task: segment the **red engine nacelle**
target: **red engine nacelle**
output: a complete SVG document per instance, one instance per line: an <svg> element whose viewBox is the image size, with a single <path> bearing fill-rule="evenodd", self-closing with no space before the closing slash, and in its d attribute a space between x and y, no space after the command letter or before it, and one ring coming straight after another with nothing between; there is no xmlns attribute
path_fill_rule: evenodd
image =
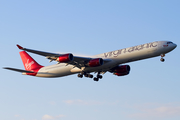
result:
<svg viewBox="0 0 180 120"><path fill-rule="evenodd" d="M113 71L114 73L114 75L121 76L128 75L130 71L130 66L128 65L124 65L116 67Z"/></svg>
<svg viewBox="0 0 180 120"><path fill-rule="evenodd" d="M61 63L67 63L73 60L74 57L72 57L74 56L70 53L62 55L61 56L57 58L57 61Z"/></svg>
<svg viewBox="0 0 180 120"><path fill-rule="evenodd" d="M125 72L127 73L112 73L115 75L120 76L124 76L129 74L129 72Z"/></svg>
<svg viewBox="0 0 180 120"><path fill-rule="evenodd" d="M87 65L91 67L97 67L103 65L103 63L104 63L102 58L95 58L97 59L93 59L89 61Z"/></svg>

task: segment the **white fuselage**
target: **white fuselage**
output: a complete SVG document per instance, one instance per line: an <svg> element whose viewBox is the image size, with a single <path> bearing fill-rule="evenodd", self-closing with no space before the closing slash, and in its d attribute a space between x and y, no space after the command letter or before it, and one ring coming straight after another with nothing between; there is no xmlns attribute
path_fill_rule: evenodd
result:
<svg viewBox="0 0 180 120"><path fill-rule="evenodd" d="M126 48L109 52L93 56L90 57L93 58L101 58L109 62L106 62L102 65L98 67L87 67L81 68L75 67L72 65L68 65L64 63L57 64L49 66L44 67L39 70L36 76L39 77L60 77L69 75L81 72L82 71L89 72L108 71L108 70L117 66L120 64L122 64L135 61L149 58L159 56L162 54L165 54L173 50L176 46L177 45L172 43L170 44L166 44L170 41L156 41L158 42L154 42L140 45L128 48Z"/></svg>

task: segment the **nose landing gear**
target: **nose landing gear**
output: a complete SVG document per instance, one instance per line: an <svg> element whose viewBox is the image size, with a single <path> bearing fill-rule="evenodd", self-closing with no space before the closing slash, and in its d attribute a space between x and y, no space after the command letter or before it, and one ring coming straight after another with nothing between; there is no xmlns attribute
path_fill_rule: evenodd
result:
<svg viewBox="0 0 180 120"><path fill-rule="evenodd" d="M161 58L160 61L163 62L166 60L162 57L165 57L165 54L161 54Z"/></svg>

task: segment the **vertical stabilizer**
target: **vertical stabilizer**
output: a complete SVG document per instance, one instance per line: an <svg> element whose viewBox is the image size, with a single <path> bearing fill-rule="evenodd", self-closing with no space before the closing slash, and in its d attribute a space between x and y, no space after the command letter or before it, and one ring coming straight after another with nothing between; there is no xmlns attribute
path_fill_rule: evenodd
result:
<svg viewBox="0 0 180 120"><path fill-rule="evenodd" d="M19 52L23 63L26 70L32 71L31 70L35 71L38 70L44 66L39 65L29 54L24 51L20 51L22 52Z"/></svg>

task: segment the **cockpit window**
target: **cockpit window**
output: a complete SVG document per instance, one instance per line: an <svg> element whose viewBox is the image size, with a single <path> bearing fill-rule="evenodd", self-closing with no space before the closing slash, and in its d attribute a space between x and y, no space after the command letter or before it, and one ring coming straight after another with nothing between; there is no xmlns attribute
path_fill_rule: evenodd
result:
<svg viewBox="0 0 180 120"><path fill-rule="evenodd" d="M167 42L167 44L172 44L172 42Z"/></svg>

